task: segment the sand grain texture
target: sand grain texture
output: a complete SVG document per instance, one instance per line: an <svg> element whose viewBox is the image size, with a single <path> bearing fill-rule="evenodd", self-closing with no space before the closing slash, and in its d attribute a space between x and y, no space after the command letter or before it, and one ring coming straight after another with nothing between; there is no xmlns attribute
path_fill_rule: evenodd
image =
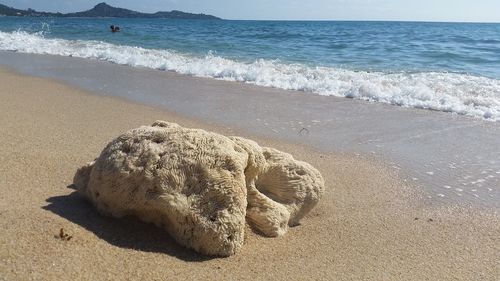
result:
<svg viewBox="0 0 500 281"><path fill-rule="evenodd" d="M376 160L363 157L319 153L307 148L269 140L258 140L260 144L286 151L318 168L325 177L326 191L322 201L306 218L300 227L291 228L285 237L265 238L255 234L247 227L244 247L238 255L229 258L217 259L205 257L179 246L160 229L133 219L114 219L101 216L83 199L65 186L70 185L76 169L93 158L113 137L133 128L159 120L167 120L188 127L202 128L228 135L246 135L226 128L209 125L149 107L133 104L117 99L92 95L50 80L21 76L0 69L0 229L0 279L15 280L245 280L498 280L500 254L500 221L496 210L483 211L459 206L427 206L419 203L419 194L403 184L396 175ZM69 242L56 237L60 228L73 237Z"/></svg>

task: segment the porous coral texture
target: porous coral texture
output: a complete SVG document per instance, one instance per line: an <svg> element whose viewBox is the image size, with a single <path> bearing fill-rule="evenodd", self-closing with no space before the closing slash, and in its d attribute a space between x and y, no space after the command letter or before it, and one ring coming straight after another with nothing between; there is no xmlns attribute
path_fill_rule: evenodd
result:
<svg viewBox="0 0 500 281"><path fill-rule="evenodd" d="M102 214L117 217L131 215L164 228L178 243L207 255L227 256L235 254L243 245L246 221L261 234L268 236L277 236L285 234L289 226L295 226L317 204L324 190L324 182L319 172L310 165L293 159L291 155L269 148L261 147L253 141L238 137L228 137L198 129L188 129L173 123L157 121L152 125L130 130L109 143L96 160L85 165L78 170L74 178L74 184L79 192L89 199Z"/></svg>

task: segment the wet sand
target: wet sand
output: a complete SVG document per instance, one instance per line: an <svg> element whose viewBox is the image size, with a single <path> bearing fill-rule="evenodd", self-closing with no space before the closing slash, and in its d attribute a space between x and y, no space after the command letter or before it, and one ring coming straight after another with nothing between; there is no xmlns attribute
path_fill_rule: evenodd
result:
<svg viewBox="0 0 500 281"><path fill-rule="evenodd" d="M487 208L500 208L500 151L498 147L500 136L500 122L490 122L449 113L400 107L377 103L261 87L245 84L184 76L169 72L118 65L106 62L68 57L0 52L0 63L24 74L52 78L102 95L115 96L139 103L153 106L188 117L214 124L226 126L257 136L310 146L325 152L341 152L365 155L369 154L383 160L405 180L419 186L424 192L428 204L459 202Z"/></svg>
<svg viewBox="0 0 500 281"><path fill-rule="evenodd" d="M450 202L430 204L425 190L405 182L401 175L405 173L370 153L334 153L286 141L281 138L271 138L244 127L190 118L157 108L131 103L122 99L84 91L52 80L19 75L2 69L0 73L0 190L0 280L187 280L410 280L498 280L500 269L500 219L496 209ZM221 259L202 256L176 245L163 230L130 218L119 220L101 216L86 202L67 188L77 168L95 157L112 138L131 128L150 123L158 119L176 122L184 126L201 128L229 135L241 135L254 139L263 145L276 147L312 164L322 172L326 181L326 194L316 209L297 227L291 229L283 238L264 238L248 229L244 249L235 256ZM73 237L69 242L57 238L60 228ZM185 104L196 102L189 96L185 96ZM227 105L231 109L231 101L226 99Z"/></svg>

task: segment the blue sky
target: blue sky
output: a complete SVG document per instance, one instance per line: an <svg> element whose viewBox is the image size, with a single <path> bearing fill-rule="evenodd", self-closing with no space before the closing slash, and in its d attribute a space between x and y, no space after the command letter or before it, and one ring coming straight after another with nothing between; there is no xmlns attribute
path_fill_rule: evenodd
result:
<svg viewBox="0 0 500 281"><path fill-rule="evenodd" d="M201 12L211 14L228 19L269 19L324 20L402 20L435 21L461 21L484 22L500 22L500 0L300 0L166 0L106 0L107 4L147 12L154 12L160 10L168 11L174 9L197 13ZM89 9L103 0L0 0L1 3L18 8L33 8L37 10L71 12Z"/></svg>

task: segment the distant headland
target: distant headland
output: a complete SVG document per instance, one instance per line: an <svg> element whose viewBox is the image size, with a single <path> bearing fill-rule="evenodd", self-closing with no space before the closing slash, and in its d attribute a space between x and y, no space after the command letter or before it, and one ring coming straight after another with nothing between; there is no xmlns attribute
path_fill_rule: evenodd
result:
<svg viewBox="0 0 500 281"><path fill-rule="evenodd" d="M111 6L103 2L97 5L91 9L86 11L71 13L64 13L41 12L31 9L23 10L17 9L0 4L0 16L17 16L21 17L25 16L38 17L103 17L126 18L153 18L176 19L192 19L215 20L220 20L220 18L211 15L187 13L185 12L174 10L169 12L161 11L154 13L143 13L131 10Z"/></svg>

